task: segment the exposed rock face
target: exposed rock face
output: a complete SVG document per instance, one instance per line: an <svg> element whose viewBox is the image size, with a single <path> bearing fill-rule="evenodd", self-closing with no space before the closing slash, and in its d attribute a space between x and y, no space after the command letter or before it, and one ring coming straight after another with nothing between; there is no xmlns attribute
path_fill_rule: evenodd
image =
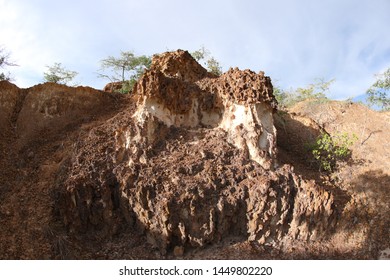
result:
<svg viewBox="0 0 390 280"><path fill-rule="evenodd" d="M112 107L115 97L88 87L81 87L71 88L61 84L49 83L42 84L26 89L20 89L16 86L3 80L0 84L0 127L3 132L12 129L12 131L18 139L17 145L21 147L25 146L30 140L36 140L45 136L61 133L67 126L74 125L94 118L96 114L100 113L105 110L109 111Z"/></svg>
<svg viewBox="0 0 390 280"><path fill-rule="evenodd" d="M199 127L219 127L228 132L230 141L239 148L248 151L251 158L263 166L269 168L275 156L276 131L273 125L272 113L276 106L276 101L272 93L272 85L269 77L264 76L263 72L256 74L249 70L241 71L237 69L231 69L220 77L211 77L187 52L179 51L173 54L166 53L153 59L151 71L146 72L137 85L134 92L141 96L135 117L138 123L150 122L149 118L154 117L168 126Z"/></svg>
<svg viewBox="0 0 390 280"><path fill-rule="evenodd" d="M11 122L14 117L14 113L17 108L17 104L19 100L20 96L20 90L18 87L7 81L0 81L0 131L3 133L11 128Z"/></svg>
<svg viewBox="0 0 390 280"><path fill-rule="evenodd" d="M195 82L203 78L208 77L216 77L210 73L194 60L188 52L180 50L176 52L167 52L159 55L155 55L152 60L151 70L154 71L161 72L164 76L172 78L178 78L186 82Z"/></svg>
<svg viewBox="0 0 390 280"><path fill-rule="evenodd" d="M78 132L81 126L87 126L112 116L118 107L116 102L121 101L121 95L109 94L86 87L71 88L66 86L48 83L25 89L21 89L11 83L3 81L0 85L0 229L0 259L35 259L54 258L58 257L58 252L55 248L57 242L63 235L53 229L53 225L62 221L57 216L53 215L56 179L62 161L72 149L69 148L76 142Z"/></svg>
<svg viewBox="0 0 390 280"><path fill-rule="evenodd" d="M249 70L241 71L237 69L231 69L216 80L207 79L201 84L201 88L208 92L218 95L223 104L222 117L219 124L221 128L228 132L229 138L231 142L241 149L248 149L250 157L261 165L266 168L270 168L275 158L276 148L276 131L273 122L273 113L277 104L272 92L273 91L270 78L265 76L263 72L256 74Z"/></svg>
<svg viewBox="0 0 390 280"><path fill-rule="evenodd" d="M23 100L23 105L20 110L16 124L17 126L19 139L21 145L25 145L30 139L36 139L38 134L42 136L46 133L46 129L50 128L50 134L60 133L68 126L94 119L97 113L105 110L109 111L115 97L107 95L100 91L87 87L82 87L70 88L60 84L49 83L39 85L29 88Z"/></svg>
<svg viewBox="0 0 390 280"><path fill-rule="evenodd" d="M276 158L276 133L273 123L273 114L276 104L270 79L262 73L257 74L248 70L232 69L218 78L208 73L187 52L177 51L154 57L152 67L142 77L134 89L139 98L136 111L119 114L108 122L91 130L80 139L67 173L60 178L58 188L60 193L57 206L70 232L82 232L101 237L109 236L125 227L138 228L148 236L148 240L163 252L174 248L203 246L209 243L217 242L228 236L239 236L261 244L275 244L286 238L305 240L318 240L333 229L337 219L332 193L302 180L294 174L289 166L275 168Z"/></svg>

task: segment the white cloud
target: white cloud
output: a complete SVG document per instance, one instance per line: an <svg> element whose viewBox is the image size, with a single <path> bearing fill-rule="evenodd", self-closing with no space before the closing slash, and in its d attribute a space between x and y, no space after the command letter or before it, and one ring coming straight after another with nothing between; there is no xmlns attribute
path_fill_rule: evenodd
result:
<svg viewBox="0 0 390 280"><path fill-rule="evenodd" d="M390 35L387 29L390 24L390 1L386 0L334 0L312 1L306 0L284 1L280 0L268 1L243 0L239 1L214 1L210 0L186 1L173 0L167 1L150 0L142 1L98 0L93 2L82 0L54 1L43 0L0 0L0 39L20 65L19 69L12 71L17 78L17 83L26 86L39 82L46 65L59 62L79 73L80 83L100 87L106 82L97 79L95 73L99 66L99 61L109 55L118 55L120 50L133 50L139 54L151 54L177 48L193 50L205 45L227 70L229 66L252 69L256 71L263 70L283 87L305 86L318 76L327 79L335 78L336 82L332 89L332 97L343 98L362 94L371 83L374 74L390 66Z"/></svg>

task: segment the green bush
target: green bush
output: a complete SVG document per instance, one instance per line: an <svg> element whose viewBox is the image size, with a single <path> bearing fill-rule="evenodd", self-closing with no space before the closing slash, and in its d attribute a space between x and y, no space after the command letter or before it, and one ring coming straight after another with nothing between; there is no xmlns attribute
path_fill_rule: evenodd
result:
<svg viewBox="0 0 390 280"><path fill-rule="evenodd" d="M350 156L351 152L350 148L358 138L355 134L349 137L348 133L341 133L337 134L333 137L326 133L322 133L317 139L312 148L312 153L315 159L319 165L320 171L323 170L327 172L332 172L336 169L339 162L347 160Z"/></svg>

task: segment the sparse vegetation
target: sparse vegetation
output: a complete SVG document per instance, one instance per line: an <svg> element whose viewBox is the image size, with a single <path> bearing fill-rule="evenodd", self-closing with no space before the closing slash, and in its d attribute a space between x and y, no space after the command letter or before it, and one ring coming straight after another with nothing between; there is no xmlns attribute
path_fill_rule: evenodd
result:
<svg viewBox="0 0 390 280"><path fill-rule="evenodd" d="M191 53L192 57L200 63L204 65L208 70L210 72L218 76L222 74L222 67L221 67L219 62L212 56L211 55L210 51L203 46L200 49L195 51Z"/></svg>
<svg viewBox="0 0 390 280"><path fill-rule="evenodd" d="M273 87L273 93L275 97L278 102L279 106L283 106L284 104L284 100L286 100L287 96L287 92L280 88L279 86L275 85Z"/></svg>
<svg viewBox="0 0 390 280"><path fill-rule="evenodd" d="M45 66L48 68L47 72L44 72L44 78L45 82L51 82L55 83L68 85L78 74L78 72L69 70L63 67L61 63L55 63L51 66Z"/></svg>
<svg viewBox="0 0 390 280"><path fill-rule="evenodd" d="M15 63L11 62L10 57L10 53L6 51L3 47L0 47L0 68L3 69L6 67L11 66L17 66ZM0 81L6 80L7 81L11 81L12 79L11 74L8 72L0 72Z"/></svg>
<svg viewBox="0 0 390 280"><path fill-rule="evenodd" d="M327 81L323 79L316 79L315 82L305 87L300 87L296 89L284 90L279 87L278 86L274 87L274 94L278 102L280 107L290 107L294 105L299 102L306 100L310 100L317 103L320 102L325 102L329 99L326 97L326 93L328 92L331 85L334 81L334 79Z"/></svg>
<svg viewBox="0 0 390 280"><path fill-rule="evenodd" d="M339 133L332 137L326 133L322 133L317 139L315 143L312 146L312 153L319 166L320 171L332 172L336 170L339 163L346 160L350 157L351 153L350 147L357 141L358 137L354 134L350 137L348 133Z"/></svg>
<svg viewBox="0 0 390 280"><path fill-rule="evenodd" d="M390 88L390 68L387 69L387 70L380 74L376 75L377 79L375 82L367 91L368 96L367 101L372 105L376 105L382 108L382 110L390 110L390 100L389 96Z"/></svg>
<svg viewBox="0 0 390 280"><path fill-rule="evenodd" d="M129 51L121 51L120 57L116 57L110 56L108 58L101 60L101 66L100 73L97 73L99 77L108 79L112 82L122 82L122 89L119 91L122 93L129 93L136 82L144 72L144 71L150 67L151 63L151 57L143 55L141 56L136 56L133 52ZM109 71L109 73L103 73Z"/></svg>

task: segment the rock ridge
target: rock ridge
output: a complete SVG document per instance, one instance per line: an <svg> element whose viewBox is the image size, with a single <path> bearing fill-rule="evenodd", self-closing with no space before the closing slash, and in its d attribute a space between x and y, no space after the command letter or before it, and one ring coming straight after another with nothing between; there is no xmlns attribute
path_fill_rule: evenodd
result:
<svg viewBox="0 0 390 280"><path fill-rule="evenodd" d="M329 234L337 222L337 211L332 193L302 179L294 173L289 165L277 167L276 130L273 124L273 114L276 105L270 78L247 70L232 69L219 77L207 73L187 52L179 50L154 57L151 69L145 72L133 89L138 99L135 111L122 112L101 126L92 129L82 137L74 153L66 174L61 177L58 186L59 193L57 205L66 226L73 233L91 234L99 238L105 238L129 227L146 234L148 242L164 253L180 248L201 247L218 242L230 236L236 236L263 245L276 246L286 240L320 240Z"/></svg>

